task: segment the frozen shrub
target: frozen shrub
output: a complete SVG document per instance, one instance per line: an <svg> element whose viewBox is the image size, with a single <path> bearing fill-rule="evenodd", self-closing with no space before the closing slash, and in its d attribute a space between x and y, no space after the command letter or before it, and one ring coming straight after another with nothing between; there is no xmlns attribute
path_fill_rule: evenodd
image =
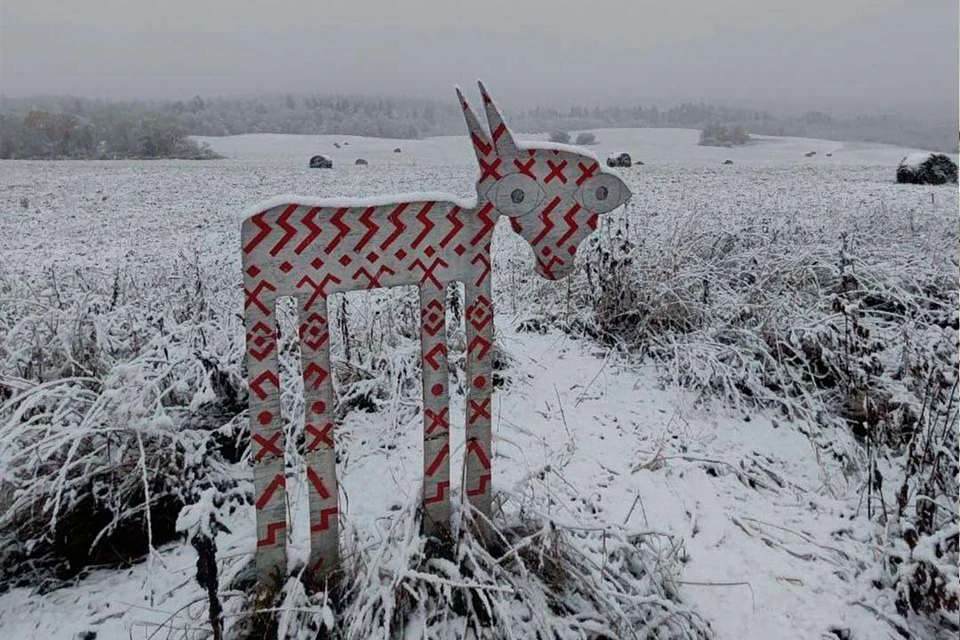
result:
<svg viewBox="0 0 960 640"><path fill-rule="evenodd" d="M738 125L732 126L717 124L710 124L702 128L699 139L699 145L704 146L715 146L724 147L741 146L746 144L751 140L743 127Z"/></svg>
<svg viewBox="0 0 960 640"><path fill-rule="evenodd" d="M23 302L4 306L8 312L0 320L0 372L11 383L0 387L0 466L8 495L0 515L0 572L5 573L12 562L26 559L45 576L71 577L89 564L129 563L176 537L175 520L197 484L211 484L223 478L224 461L237 458L233 420L246 400L241 388L240 346L229 339L229 327L239 321L223 303L232 300L208 298L198 266L182 263L176 267L184 274L194 270L194 279L184 278L181 291L166 291L155 283L121 274L101 280L49 272L45 281L4 283L4 294Z"/></svg>

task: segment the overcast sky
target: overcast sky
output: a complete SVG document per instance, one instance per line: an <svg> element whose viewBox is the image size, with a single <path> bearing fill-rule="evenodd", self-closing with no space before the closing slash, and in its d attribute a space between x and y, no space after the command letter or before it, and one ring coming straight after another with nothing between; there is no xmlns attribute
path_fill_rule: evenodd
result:
<svg viewBox="0 0 960 640"><path fill-rule="evenodd" d="M265 91L285 91L402 94L452 99L452 86L483 78L501 101L514 107L536 104L667 102L692 99L791 110L818 107L835 111L896 111L956 118L958 111L958 0L491 0L465 3L437 0L55 0L0 0L0 92L12 96L39 93L66 93L103 97L182 98L195 94L247 94Z"/></svg>

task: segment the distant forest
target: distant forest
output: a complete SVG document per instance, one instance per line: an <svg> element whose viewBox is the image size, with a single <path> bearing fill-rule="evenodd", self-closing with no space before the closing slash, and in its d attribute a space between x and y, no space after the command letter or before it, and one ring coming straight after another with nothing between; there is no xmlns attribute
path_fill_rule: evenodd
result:
<svg viewBox="0 0 960 640"><path fill-rule="evenodd" d="M244 98L220 97L158 102L93 100L73 97L0 98L0 159L52 158L216 158L210 150L197 145L190 135L220 136L253 133L332 134L408 139L464 133L461 111L456 104L416 98L378 98L353 96L276 94ZM513 129L527 133L626 127L674 127L702 129L713 124L741 128L749 134L869 141L950 152L958 150L956 127L940 126L899 116L868 116L839 119L817 110L794 116L777 116L768 112L703 104L686 103L662 110L654 106L572 107L566 110L539 107L507 113Z"/></svg>

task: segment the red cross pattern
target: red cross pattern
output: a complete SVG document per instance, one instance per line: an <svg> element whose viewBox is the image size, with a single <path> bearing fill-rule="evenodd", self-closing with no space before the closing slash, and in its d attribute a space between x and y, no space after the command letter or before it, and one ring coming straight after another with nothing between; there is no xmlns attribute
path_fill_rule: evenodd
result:
<svg viewBox="0 0 960 640"><path fill-rule="evenodd" d="M338 277L332 274L326 274L319 283L315 282L310 276L306 275L298 282L297 289L305 288L309 287L313 290L308 300L304 305L304 309L310 309L319 296L325 298L329 295L326 290L327 286L331 283L338 284L342 282Z"/></svg>
<svg viewBox="0 0 960 640"><path fill-rule="evenodd" d="M434 412L426 408L424 412L426 419L430 422L425 431L426 434L430 434L437 429L449 430L448 408L444 408L439 412Z"/></svg>
<svg viewBox="0 0 960 640"><path fill-rule="evenodd" d="M536 159L530 157L526 163L521 162L520 159L516 158L512 161L521 174L525 175L533 179L537 179L532 170L535 165Z"/></svg>
<svg viewBox="0 0 960 640"><path fill-rule="evenodd" d="M562 183L567 184L567 179L563 172L567 165L567 161L564 160L559 163L555 163L550 160L545 161L550 169L550 171L544 181L545 184L548 184L555 178L559 179Z"/></svg>
<svg viewBox="0 0 960 640"><path fill-rule="evenodd" d="M484 418L489 419L491 418L490 409L491 402L489 398L485 400L479 401L469 400L468 402L470 415L469 414L468 423L473 423Z"/></svg>
<svg viewBox="0 0 960 640"><path fill-rule="evenodd" d="M308 451L315 451L322 443L331 448L335 446L330 433L333 428L333 423L328 423L319 429L312 424L305 425L305 432L312 438L306 445Z"/></svg>
<svg viewBox="0 0 960 640"><path fill-rule="evenodd" d="M261 448L256 452L255 457L256 462L260 460L269 453L277 457L283 457L283 452L277 444L283 434L278 432L268 438L260 434L253 434L252 438Z"/></svg>
<svg viewBox="0 0 960 640"><path fill-rule="evenodd" d="M592 177L599 171L599 163L595 162L588 166L585 166L582 162L578 162L578 167L582 174L577 178L576 183L579 186Z"/></svg>
<svg viewBox="0 0 960 640"><path fill-rule="evenodd" d="M490 177L496 180L503 178L497 170L502 162L500 158L496 158L492 162L488 162L482 159L478 160L481 168L481 175L479 181L483 182Z"/></svg>

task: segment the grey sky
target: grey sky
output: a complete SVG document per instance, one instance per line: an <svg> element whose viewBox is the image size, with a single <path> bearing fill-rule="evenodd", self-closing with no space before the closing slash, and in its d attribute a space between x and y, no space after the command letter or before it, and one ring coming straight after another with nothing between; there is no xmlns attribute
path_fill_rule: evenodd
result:
<svg viewBox="0 0 960 640"><path fill-rule="evenodd" d="M691 99L795 110L817 107L838 111L893 111L956 118L958 110L958 0L492 0L472 2L353 0L0 0L0 91L8 95L59 93L130 98L186 97L193 94L252 93L274 90L405 94L452 99L452 84L470 85L481 76L501 100L510 105L673 101Z"/></svg>

